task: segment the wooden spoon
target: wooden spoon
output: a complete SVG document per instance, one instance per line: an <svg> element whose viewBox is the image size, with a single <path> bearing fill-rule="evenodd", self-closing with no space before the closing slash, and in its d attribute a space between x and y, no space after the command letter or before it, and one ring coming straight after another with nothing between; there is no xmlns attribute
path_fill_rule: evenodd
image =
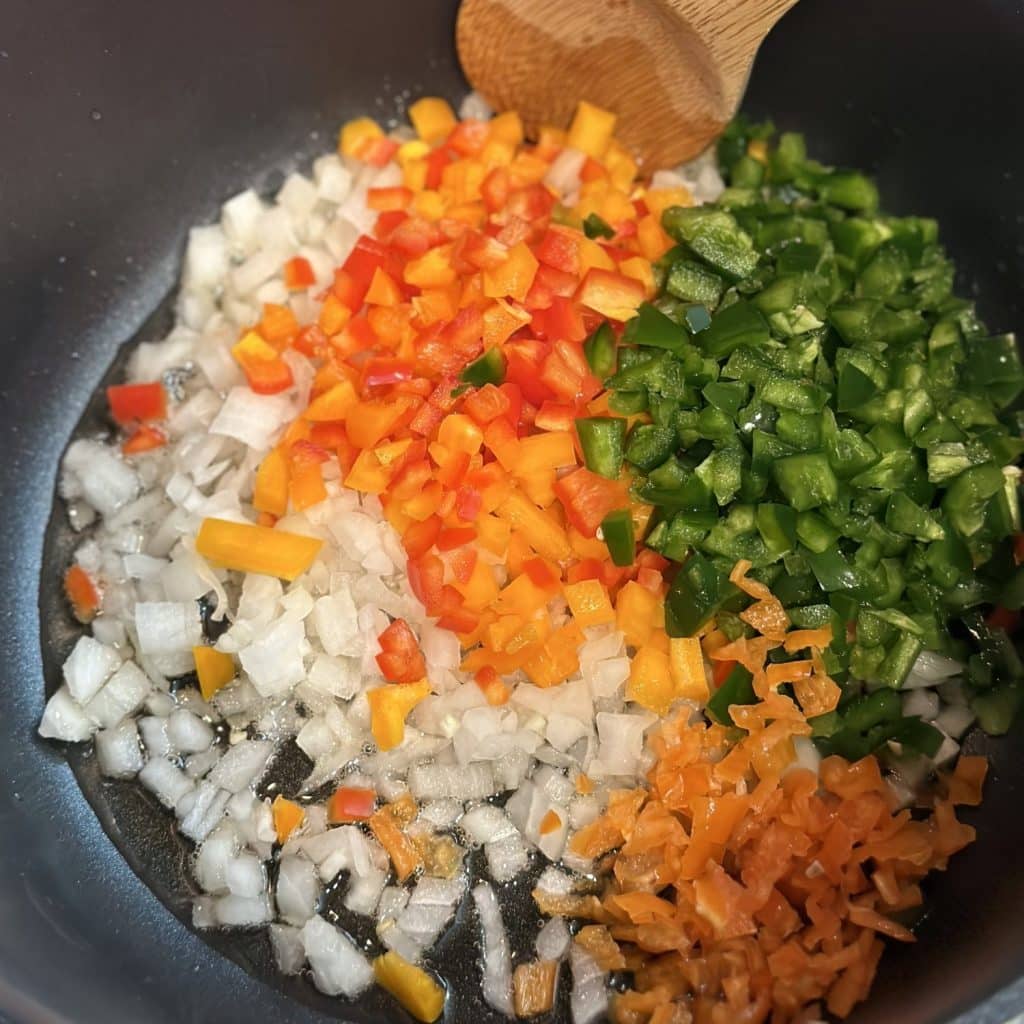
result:
<svg viewBox="0 0 1024 1024"><path fill-rule="evenodd" d="M496 110L518 109L529 133L543 123L566 126L578 101L583 98L618 114L617 137L637 153L647 167L670 166L696 156L716 138L737 110L758 47L773 25L797 0L463 0L457 19L456 44L462 67L471 84Z"/></svg>

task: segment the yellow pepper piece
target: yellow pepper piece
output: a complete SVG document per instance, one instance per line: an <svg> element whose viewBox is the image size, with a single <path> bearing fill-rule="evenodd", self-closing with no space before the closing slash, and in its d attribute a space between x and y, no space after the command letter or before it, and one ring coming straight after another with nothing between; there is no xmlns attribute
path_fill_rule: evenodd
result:
<svg viewBox="0 0 1024 1024"><path fill-rule="evenodd" d="M619 271L624 275L640 281L643 285L648 298L652 297L656 290L652 269L650 264L647 260L640 257L632 257L622 261L619 265Z"/></svg>
<svg viewBox="0 0 1024 1024"><path fill-rule="evenodd" d="M580 240L579 246L580 262L580 279L584 278L589 270L594 268L611 271L616 271L616 265L605 249L594 240L585 238Z"/></svg>
<svg viewBox="0 0 1024 1024"><path fill-rule="evenodd" d="M749 156L763 164L767 162L767 144L765 140L761 139L750 140L747 146L747 153Z"/></svg>
<svg viewBox="0 0 1024 1024"><path fill-rule="evenodd" d="M644 202L651 214L658 218L659 222L664 211L671 206L681 206L688 207L694 205L692 196L688 189L682 186L648 189L643 198Z"/></svg>
<svg viewBox="0 0 1024 1024"><path fill-rule="evenodd" d="M484 440L483 430L467 415L456 413L449 413L441 423L437 433L438 442L450 451L466 453L472 456L479 452Z"/></svg>
<svg viewBox="0 0 1024 1024"><path fill-rule="evenodd" d="M219 566L239 571L265 574L292 581L309 568L322 546L322 540L265 527L213 518L203 519L195 541L197 553Z"/></svg>
<svg viewBox="0 0 1024 1024"><path fill-rule="evenodd" d="M577 465L576 452L571 434L567 431L550 431L519 439L517 446L517 455L511 470L518 475L544 470L553 470Z"/></svg>
<svg viewBox="0 0 1024 1024"><path fill-rule="evenodd" d="M353 157L359 153L366 142L383 136L383 131L377 123L368 117L361 117L345 123L340 131L338 147L342 155Z"/></svg>
<svg viewBox="0 0 1024 1024"><path fill-rule="evenodd" d="M324 301L318 317L318 324L327 336L334 336L342 331L351 317L352 313L335 295L329 294Z"/></svg>
<svg viewBox="0 0 1024 1024"><path fill-rule="evenodd" d="M523 141L524 131L522 119L516 111L506 111L497 115L488 122L489 134L491 139L498 140L513 146L517 146Z"/></svg>
<svg viewBox="0 0 1024 1024"><path fill-rule="evenodd" d="M402 144L396 152L396 160L400 166L405 170L410 163L421 161L429 155L430 149L429 145L422 140L418 139L408 141Z"/></svg>
<svg viewBox="0 0 1024 1024"><path fill-rule="evenodd" d="M563 682L579 669L578 649L583 640L582 631L576 623L570 623L556 631L546 639L538 651L532 654L522 667L531 682L538 686L545 688L557 685Z"/></svg>
<svg viewBox="0 0 1024 1024"><path fill-rule="evenodd" d="M452 585L463 597L466 607L473 611L480 612L492 604L498 596L499 590L491 568L485 561L478 559L475 564L468 582L464 584L456 580Z"/></svg>
<svg viewBox="0 0 1024 1024"><path fill-rule="evenodd" d="M303 414L305 419L311 422L327 422L343 420L351 409L360 400L351 381L343 380L315 398Z"/></svg>
<svg viewBox="0 0 1024 1024"><path fill-rule="evenodd" d="M410 120L420 139L429 144L437 142L447 137L455 127L457 122L452 108L444 99L435 97L424 97L411 105L408 110Z"/></svg>
<svg viewBox="0 0 1024 1024"><path fill-rule="evenodd" d="M408 262L404 270L404 280L409 284L424 288L441 287L455 283L457 275L451 264L450 253L444 247L430 249L421 256Z"/></svg>
<svg viewBox="0 0 1024 1024"><path fill-rule="evenodd" d="M228 655L208 646L196 646L192 650L201 693L204 700L208 700L235 677L236 673L233 659Z"/></svg>
<svg viewBox="0 0 1024 1024"><path fill-rule="evenodd" d="M423 700L430 695L430 684L424 679L416 683L406 684L396 684L390 683L367 691L367 698L370 706L371 718L371 730L378 747L382 751L390 750L400 745L404 736L404 723L409 713Z"/></svg>
<svg viewBox="0 0 1024 1024"><path fill-rule="evenodd" d="M630 676L626 687L625 696L627 700L632 701L660 715L665 714L676 696L668 655L652 647L641 647L633 657L630 668Z"/></svg>
<svg viewBox="0 0 1024 1024"><path fill-rule="evenodd" d="M620 590L616 602L616 619L618 629L623 632L626 645L640 648L649 642L655 628L663 622L663 612L660 599L653 593L634 581L630 581Z"/></svg>
<svg viewBox="0 0 1024 1024"><path fill-rule="evenodd" d="M245 366L247 362L265 362L275 360L278 356L278 351L265 340L260 334L253 330L249 330L243 336L231 349L233 356L240 365Z"/></svg>
<svg viewBox="0 0 1024 1024"><path fill-rule="evenodd" d="M615 615L606 589L600 581L592 579L568 585L564 589L565 596L577 625L583 628L615 621Z"/></svg>
<svg viewBox="0 0 1024 1024"><path fill-rule="evenodd" d="M288 506L289 486L289 469L288 460L281 448L275 448L268 453L258 468L255 479L253 502L254 508L261 512L266 512L278 517L285 515Z"/></svg>
<svg viewBox="0 0 1024 1024"><path fill-rule="evenodd" d="M513 529L518 530L538 555L551 561L560 562L569 558L572 550L564 531L555 518L548 512L538 508L521 492L513 490L497 508L497 515L509 523Z"/></svg>
<svg viewBox="0 0 1024 1024"><path fill-rule="evenodd" d="M616 114L584 101L580 101L568 132L567 141L568 146L582 151L598 161L603 157L611 141L616 121Z"/></svg>
<svg viewBox="0 0 1024 1024"><path fill-rule="evenodd" d="M551 594L535 584L528 574L522 573L503 588L494 603L493 610L501 616L517 616L523 618L531 618L548 604Z"/></svg>
<svg viewBox="0 0 1024 1024"><path fill-rule="evenodd" d="M305 810L298 804L278 794L272 804L272 815L278 843L283 845L292 833L301 826L305 819Z"/></svg>
<svg viewBox="0 0 1024 1024"><path fill-rule="evenodd" d="M445 214L446 202L437 190L425 189L416 193L413 202L413 210L422 217L430 222L438 220Z"/></svg>
<svg viewBox="0 0 1024 1024"><path fill-rule="evenodd" d="M422 969L410 963L392 950L373 960L373 966L376 982L392 994L413 1017L425 1024L429 1024L438 1019L443 1011L445 999L445 989Z"/></svg>
<svg viewBox="0 0 1024 1024"><path fill-rule="evenodd" d="M677 697L703 703L709 698L709 689L705 669L704 658L699 638L674 638L669 638L669 656L672 679Z"/></svg>

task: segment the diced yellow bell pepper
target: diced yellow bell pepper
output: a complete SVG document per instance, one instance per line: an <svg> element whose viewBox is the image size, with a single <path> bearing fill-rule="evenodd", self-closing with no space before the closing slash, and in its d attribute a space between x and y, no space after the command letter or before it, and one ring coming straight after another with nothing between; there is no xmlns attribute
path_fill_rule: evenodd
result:
<svg viewBox="0 0 1024 1024"><path fill-rule="evenodd" d="M307 570L313 562L323 545L321 540L272 528L212 518L203 519L195 541L197 553L219 566L239 571L265 574L292 581Z"/></svg>
<svg viewBox="0 0 1024 1024"><path fill-rule="evenodd" d="M362 117L350 121L344 124L339 135L339 149L342 155L353 157L359 153L366 142L382 137L384 133L378 124L370 118Z"/></svg>
<svg viewBox="0 0 1024 1024"><path fill-rule="evenodd" d="M521 573L501 590L494 603L494 611L500 615L516 616L523 619L531 618L547 605L552 595L536 585L527 573Z"/></svg>
<svg viewBox="0 0 1024 1024"><path fill-rule="evenodd" d="M483 272L483 294L490 298L500 298L509 297L519 302L524 301L532 285L539 266L538 261L525 242L519 242L510 249L505 260L495 267L488 267Z"/></svg>
<svg viewBox="0 0 1024 1024"><path fill-rule="evenodd" d="M436 97L424 97L411 105L408 110L410 120L419 137L426 143L431 144L446 138L455 127L457 122L454 112L446 100Z"/></svg>
<svg viewBox="0 0 1024 1024"><path fill-rule="evenodd" d="M278 350L271 345L257 332L249 329L243 336L231 349L232 354L238 363L243 366L248 362L266 362L274 360L278 357Z"/></svg>
<svg viewBox="0 0 1024 1024"><path fill-rule="evenodd" d="M537 508L522 492L513 489L497 509L498 516L508 522L512 528L520 532L536 553L542 557L555 562L562 562L570 557L572 550L564 531L551 512Z"/></svg>
<svg viewBox="0 0 1024 1024"><path fill-rule="evenodd" d="M648 214L639 220L637 238L641 253L645 259L654 262L672 247L674 243L660 225L660 220L652 214Z"/></svg>
<svg viewBox="0 0 1024 1024"><path fill-rule="evenodd" d="M704 658L699 638L678 638L674 637L669 639L669 655L672 678L677 697L703 703L709 698L709 690L705 668Z"/></svg>
<svg viewBox="0 0 1024 1024"><path fill-rule="evenodd" d="M413 202L413 208L415 212L428 221L437 221L444 215L446 204L444 199L437 190L425 189L416 193Z"/></svg>
<svg viewBox="0 0 1024 1024"><path fill-rule="evenodd" d="M616 140L612 139L604 158L604 163L613 185L624 192L630 191L638 172L638 164L629 151Z"/></svg>
<svg viewBox="0 0 1024 1024"><path fill-rule="evenodd" d="M603 157L611 141L617 119L615 114L582 100L578 106L567 135L567 145L583 152L597 160Z"/></svg>
<svg viewBox="0 0 1024 1024"><path fill-rule="evenodd" d="M405 170L410 163L423 160L430 154L430 146L420 138L403 143L396 152L396 162Z"/></svg>
<svg viewBox="0 0 1024 1024"><path fill-rule="evenodd" d="M490 514L483 514L477 519L476 524L479 545L499 558L503 558L507 550L511 533L511 529L508 523Z"/></svg>
<svg viewBox="0 0 1024 1024"><path fill-rule="evenodd" d="M626 699L634 702L660 715L665 714L676 696L675 688L673 683L668 655L651 647L644 646L638 649L631 662L629 679L627 683L625 694Z"/></svg>
<svg viewBox="0 0 1024 1024"><path fill-rule="evenodd" d="M749 156L763 164L767 162L768 153L766 140L760 139L755 139L748 142L747 149L747 153Z"/></svg>
<svg viewBox="0 0 1024 1024"><path fill-rule="evenodd" d="M572 435L567 431L550 431L525 437L519 440L517 447L517 453L512 470L515 474L524 474L544 470L553 470L576 465L577 460Z"/></svg>
<svg viewBox="0 0 1024 1024"><path fill-rule="evenodd" d="M652 269L649 261L640 257L633 257L622 261L619 265L620 273L639 281L643 284L647 298L651 298L656 290Z"/></svg>
<svg viewBox="0 0 1024 1024"><path fill-rule="evenodd" d="M287 457L281 448L274 448L267 454L257 470L254 486L253 505L257 511L266 512L278 517L284 516L287 511L289 490L289 466Z"/></svg>
<svg viewBox="0 0 1024 1024"><path fill-rule="evenodd" d="M229 655L208 646L195 646L192 650L201 693L204 700L209 700L236 676L234 661Z"/></svg>
<svg viewBox="0 0 1024 1024"><path fill-rule="evenodd" d="M556 496L554 488L556 477L554 470L547 469L525 473L516 473L517 479L522 489L532 502L540 508L547 509L554 503Z"/></svg>
<svg viewBox="0 0 1024 1024"><path fill-rule="evenodd" d="M606 588L599 580L589 579L565 586L564 591L567 602L577 625L582 628L613 622L616 618Z"/></svg>
<svg viewBox="0 0 1024 1024"><path fill-rule="evenodd" d="M682 186L648 189L643 197L644 202L651 214L658 218L659 222L664 211L671 206L681 206L688 207L693 205L693 198L689 190Z"/></svg>
<svg viewBox="0 0 1024 1024"><path fill-rule="evenodd" d="M428 162L424 159L410 159L404 163L402 170L403 174L403 185L416 193L420 193L425 188L428 171ZM414 143L408 143L405 145L426 145L418 140Z"/></svg>
<svg viewBox="0 0 1024 1024"><path fill-rule="evenodd" d="M455 282L457 275L452 265L447 247L430 248L421 256L408 262L405 267L404 276L406 283L422 288L446 286Z"/></svg>
<svg viewBox="0 0 1024 1024"><path fill-rule="evenodd" d="M303 415L305 419L311 422L327 422L343 420L351 409L358 403L359 397L352 383L347 379L333 385L330 389L316 397L310 404Z"/></svg>
<svg viewBox="0 0 1024 1024"><path fill-rule="evenodd" d="M488 122L489 134L490 138L504 142L513 146L517 146L522 142L524 134L523 122L519 114L515 111L506 111L497 115Z"/></svg>
<svg viewBox="0 0 1024 1024"><path fill-rule="evenodd" d="M584 278L589 270L594 268L612 271L616 271L616 264L606 250L594 240L585 238L580 241L579 247L580 259L580 279Z"/></svg>
<svg viewBox="0 0 1024 1024"><path fill-rule="evenodd" d="M305 819L305 811L301 805L278 794L272 804L272 815L278 843L283 845L292 833L301 826Z"/></svg>
<svg viewBox="0 0 1024 1024"><path fill-rule="evenodd" d="M627 645L639 648L648 643L655 628L663 622L662 601L653 593L634 581L629 581L620 591L616 600L616 620L618 629L623 633Z"/></svg>
<svg viewBox="0 0 1024 1024"><path fill-rule="evenodd" d="M445 1001L445 990L425 971L407 961L394 951L389 951L374 960L373 965L375 978L378 984L392 994L413 1017L425 1024L431 1024L441 1016Z"/></svg>
<svg viewBox="0 0 1024 1024"><path fill-rule="evenodd" d="M390 683L367 691L367 698L370 706L371 718L371 730L378 747L382 751L390 750L400 745L404 737L404 724L409 713L431 693L428 680L424 679L416 683L404 684Z"/></svg>

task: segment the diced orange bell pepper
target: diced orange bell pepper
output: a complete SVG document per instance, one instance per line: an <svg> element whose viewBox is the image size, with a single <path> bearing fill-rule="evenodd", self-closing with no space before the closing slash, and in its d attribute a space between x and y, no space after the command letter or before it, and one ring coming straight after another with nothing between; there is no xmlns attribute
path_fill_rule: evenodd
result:
<svg viewBox="0 0 1024 1024"><path fill-rule="evenodd" d="M524 242L520 242L510 249L504 262L498 266L483 271L483 294L494 299L508 297L520 302L524 301L536 275L539 264L536 258Z"/></svg>
<svg viewBox="0 0 1024 1024"><path fill-rule="evenodd" d="M567 135L566 143L569 147L580 150L596 160L601 160L611 142L617 118L615 114L585 101L580 101Z"/></svg>
<svg viewBox="0 0 1024 1024"><path fill-rule="evenodd" d="M196 552L221 567L239 571L265 574L292 581L308 569L321 549L322 540L270 528L212 518L203 519L196 538Z"/></svg>
<svg viewBox="0 0 1024 1024"><path fill-rule="evenodd" d="M345 420L350 410L359 402L358 396L352 383L348 380L343 380L314 398L303 415L305 419L312 422L328 422Z"/></svg>
<svg viewBox="0 0 1024 1024"><path fill-rule="evenodd" d="M431 693L427 679L415 683L403 684L389 684L368 690L367 694L371 715L371 730L378 747L382 751L390 750L400 745L404 736L404 723L409 713Z"/></svg>
<svg viewBox="0 0 1024 1024"><path fill-rule="evenodd" d="M571 549L564 530L553 515L548 511L539 509L521 492L513 490L496 510L498 516L508 522L514 530L519 530L537 554L554 562L560 562L568 559L571 554Z"/></svg>
<svg viewBox="0 0 1024 1024"><path fill-rule="evenodd" d="M681 698L702 703L708 699L709 691L705 668L704 657L699 638L678 638L674 637L669 639L669 654L671 673L676 695Z"/></svg>
<svg viewBox="0 0 1024 1024"><path fill-rule="evenodd" d="M401 422L414 410L417 402L408 396L399 395L394 398L384 399L373 399L359 402L352 406L346 415L346 428L350 441L359 448L371 448L393 433Z"/></svg>
<svg viewBox="0 0 1024 1024"><path fill-rule="evenodd" d="M301 805L278 794L271 805L274 825L278 843L283 845L296 829L302 825L306 816L305 811Z"/></svg>
<svg viewBox="0 0 1024 1024"><path fill-rule="evenodd" d="M458 123L451 107L445 100L437 97L424 97L414 102L408 109L408 116L419 138L428 144L432 144L446 138Z"/></svg>
<svg viewBox="0 0 1024 1024"><path fill-rule="evenodd" d="M676 695L671 672L669 658L666 654L651 647L638 648L631 662L629 679L627 683L625 694L627 700L632 701L660 715L664 715L667 711Z"/></svg>
<svg viewBox="0 0 1024 1024"><path fill-rule="evenodd" d="M372 789L357 787L339 786L327 801L327 818L330 823L335 824L368 820L374 812L376 801L376 793Z"/></svg>
<svg viewBox="0 0 1024 1024"><path fill-rule="evenodd" d="M196 646L192 651L201 693L205 701L209 700L228 683L235 678L236 670L232 657L209 646Z"/></svg>
<svg viewBox="0 0 1024 1024"><path fill-rule="evenodd" d="M366 304L390 307L396 306L404 300L397 283L379 266L375 271L365 298Z"/></svg>
<svg viewBox="0 0 1024 1024"><path fill-rule="evenodd" d="M541 687L548 687L560 684L579 669L578 649L583 638L581 630L573 622L557 630L541 645L541 649L523 664L523 670L534 684Z"/></svg>
<svg viewBox="0 0 1024 1024"><path fill-rule="evenodd" d="M262 461L256 473L254 488L253 505L257 511L266 512L278 517L285 515L287 511L289 492L289 462L284 452L279 447L270 451Z"/></svg>
<svg viewBox="0 0 1024 1024"><path fill-rule="evenodd" d="M101 595L99 589L90 576L80 565L74 564L64 574L63 587L65 594L72 606L73 613L79 622L88 623L95 617L101 607Z"/></svg>
<svg viewBox="0 0 1024 1024"><path fill-rule="evenodd" d="M410 261L406 264L403 276L406 283L422 288L432 288L443 287L453 284L457 278L456 272L452 266L450 256L450 247L431 248L419 258Z"/></svg>
<svg viewBox="0 0 1024 1024"><path fill-rule="evenodd" d="M576 300L593 311L612 320L625 321L633 317L645 297L644 287L639 281L619 273L592 267L587 273L576 295Z"/></svg>
<svg viewBox="0 0 1024 1024"><path fill-rule="evenodd" d="M407 961L394 951L388 951L374 960L373 965L375 979L380 986L392 994L413 1017L424 1024L431 1024L440 1017L444 1009L445 989L425 971Z"/></svg>

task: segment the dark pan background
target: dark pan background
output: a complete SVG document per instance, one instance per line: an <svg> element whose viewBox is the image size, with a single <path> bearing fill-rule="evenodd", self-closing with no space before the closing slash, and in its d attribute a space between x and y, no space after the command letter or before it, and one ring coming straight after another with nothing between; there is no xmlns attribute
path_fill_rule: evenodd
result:
<svg viewBox="0 0 1024 1024"><path fill-rule="evenodd" d="M44 549L59 455L123 342L158 334L188 226L215 216L219 202L251 182L265 188L330 145L339 122L356 113L393 114L409 92L458 95L462 88L451 45L454 5L450 0L174 0L0 0L0 555L0 1017L15 1024L313 1022L336 1016L362 1021L387 1020L380 998L355 1011L294 986L305 1006L239 968L182 925L184 858L170 837L169 822L142 799L97 782L80 752L70 759L97 810L91 809L64 753L35 739L46 679L53 685L71 634L53 584L66 540L55 526ZM1011 0L802 0L765 46L752 78L746 109L807 134L813 155L877 172L888 209L940 216L945 238L993 330L1020 324L1024 226L1019 66L1024 52L1024 12ZM995 1024L1024 1009L1024 944L1020 735L992 746L994 769L985 807L971 817L981 836L930 889L931 909L916 945L887 952L872 1002L854 1018L861 1024L939 1024L966 1012L961 1024ZM256 938L217 940L230 956L259 970L263 948ZM443 955L467 979L477 976L466 944ZM147 878L141 882L101 827L100 818ZM467 1001L452 1016L459 1020L486 1018Z"/></svg>

